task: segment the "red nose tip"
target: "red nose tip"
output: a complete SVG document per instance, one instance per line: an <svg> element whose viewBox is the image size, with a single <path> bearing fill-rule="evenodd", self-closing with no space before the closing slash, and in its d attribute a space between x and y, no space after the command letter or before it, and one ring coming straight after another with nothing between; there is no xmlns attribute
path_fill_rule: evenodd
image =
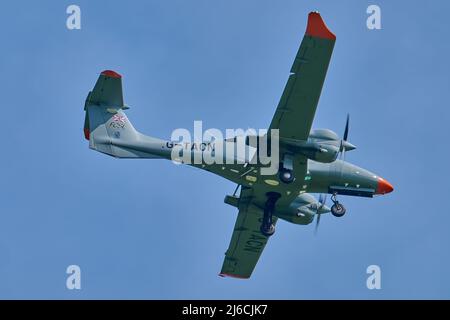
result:
<svg viewBox="0 0 450 320"><path fill-rule="evenodd" d="M392 192L394 189L392 185L387 181L382 178L379 178L378 183L377 189L375 193L378 194L386 194Z"/></svg>

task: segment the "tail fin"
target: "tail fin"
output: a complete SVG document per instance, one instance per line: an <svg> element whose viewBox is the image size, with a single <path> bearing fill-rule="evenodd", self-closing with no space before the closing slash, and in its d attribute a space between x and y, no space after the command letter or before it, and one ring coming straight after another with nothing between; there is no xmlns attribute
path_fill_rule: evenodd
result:
<svg viewBox="0 0 450 320"><path fill-rule="evenodd" d="M133 148L137 143L150 138L138 133L128 119L123 110L128 109L123 103L122 82L121 75L111 70L106 70L101 73L93 89L88 95L86 100L84 109L86 113L85 117L84 132L85 137L89 142L90 148L109 155L122 158L154 158L147 152L142 152Z"/></svg>

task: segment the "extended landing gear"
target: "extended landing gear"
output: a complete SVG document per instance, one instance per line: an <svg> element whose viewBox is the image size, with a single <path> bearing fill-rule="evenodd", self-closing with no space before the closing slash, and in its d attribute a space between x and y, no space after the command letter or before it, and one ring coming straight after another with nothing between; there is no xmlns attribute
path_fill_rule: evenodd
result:
<svg viewBox="0 0 450 320"><path fill-rule="evenodd" d="M284 183L288 184L294 181L295 179L294 175L293 166L294 159L292 154L284 154L282 159L284 160L280 163L279 174L279 179Z"/></svg>
<svg viewBox="0 0 450 320"><path fill-rule="evenodd" d="M292 171L293 170L285 169L284 168L279 170L279 177L281 181L288 184L289 183L293 182L294 178L294 175Z"/></svg>
<svg viewBox="0 0 450 320"><path fill-rule="evenodd" d="M346 212L346 208L337 200L336 193L334 193L331 198L333 204L331 208L331 213L336 217L342 217Z"/></svg>
<svg viewBox="0 0 450 320"><path fill-rule="evenodd" d="M276 201L280 198L280 194L276 192L269 192L265 195L267 195L267 200L265 204L263 220L260 229L261 233L266 236L269 237L274 234L275 230L275 228L272 222L272 218L275 207Z"/></svg>

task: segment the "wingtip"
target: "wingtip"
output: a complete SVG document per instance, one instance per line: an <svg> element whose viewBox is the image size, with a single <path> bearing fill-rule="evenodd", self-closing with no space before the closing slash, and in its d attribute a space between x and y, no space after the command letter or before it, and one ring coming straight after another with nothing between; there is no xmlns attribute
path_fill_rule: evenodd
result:
<svg viewBox="0 0 450 320"><path fill-rule="evenodd" d="M307 27L305 34L309 36L327 39L332 40L336 40L336 36L329 30L322 18L319 12L310 12L308 16L308 20Z"/></svg>
<svg viewBox="0 0 450 320"><path fill-rule="evenodd" d="M120 78L118 79L122 78L122 76L116 72L112 70L103 70L105 71L101 72L101 75L114 78Z"/></svg>
<svg viewBox="0 0 450 320"><path fill-rule="evenodd" d="M245 277L243 276L237 275L226 273L222 273L224 272L218 274L220 275L218 276L223 277L229 277L239 279L249 279L249 277Z"/></svg>

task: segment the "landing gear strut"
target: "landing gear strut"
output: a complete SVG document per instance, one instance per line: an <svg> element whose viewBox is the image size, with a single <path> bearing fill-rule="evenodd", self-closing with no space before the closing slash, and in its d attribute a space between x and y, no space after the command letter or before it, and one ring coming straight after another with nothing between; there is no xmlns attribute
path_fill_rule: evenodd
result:
<svg viewBox="0 0 450 320"><path fill-rule="evenodd" d="M266 236L269 237L274 234L275 230L275 228L272 222L272 218L275 207L276 201L280 198L280 194L276 192L269 192L265 195L267 195L267 200L265 204L263 220L260 229L261 233Z"/></svg>
<svg viewBox="0 0 450 320"><path fill-rule="evenodd" d="M335 193L334 192L331 198L333 204L331 208L331 213L336 217L341 217L346 213L346 209L337 199L337 194Z"/></svg>

